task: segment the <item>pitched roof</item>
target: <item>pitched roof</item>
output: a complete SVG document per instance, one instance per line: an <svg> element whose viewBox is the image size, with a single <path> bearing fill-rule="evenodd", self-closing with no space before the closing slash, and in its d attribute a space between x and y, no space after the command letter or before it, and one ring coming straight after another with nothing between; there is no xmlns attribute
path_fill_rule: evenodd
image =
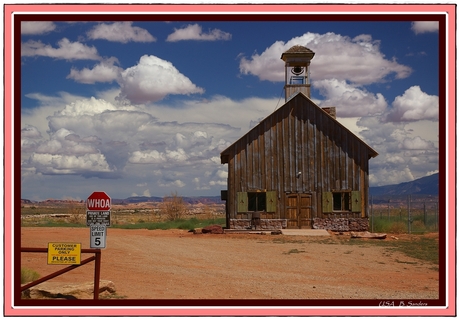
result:
<svg viewBox="0 0 460 320"><path fill-rule="evenodd" d="M281 55L281 59L285 60L284 59L284 57L287 53L287 55L299 55L304 56L304 55L313 57L315 54L313 51L306 47L299 45L295 45L286 51Z"/></svg>
<svg viewBox="0 0 460 320"><path fill-rule="evenodd" d="M363 141L347 128L334 118L330 116L327 112L320 107L316 105L313 101L304 94L302 92L298 92L296 95L282 106L269 115L258 124L252 128L244 135L233 143L228 147L220 153L221 157L221 163L228 163L223 161L223 155L229 155L231 148L239 141L244 138L248 135L253 131L258 129L258 128L264 121L275 113L284 108L297 96L301 96L301 97L310 101L312 105L329 116L336 124L341 127L348 132L368 148L370 158L371 157L375 157L379 154L377 152Z"/></svg>

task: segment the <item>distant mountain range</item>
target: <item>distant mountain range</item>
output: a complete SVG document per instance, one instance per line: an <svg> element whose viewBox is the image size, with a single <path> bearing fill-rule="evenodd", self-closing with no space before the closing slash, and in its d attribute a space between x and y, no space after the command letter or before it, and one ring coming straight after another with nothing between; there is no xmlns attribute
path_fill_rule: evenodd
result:
<svg viewBox="0 0 460 320"><path fill-rule="evenodd" d="M439 173L438 173L411 181L393 185L382 186L378 187L370 187L369 192L371 196L390 196L413 195L439 195Z"/></svg>
<svg viewBox="0 0 460 320"><path fill-rule="evenodd" d="M188 197L182 196L182 200L186 203L192 204L196 204L200 203L205 204L216 204L225 203L222 201L220 196L208 196ZM124 199L112 199L112 204L125 204L145 202L162 202L164 197L154 197L138 196L131 197Z"/></svg>
<svg viewBox="0 0 460 320"><path fill-rule="evenodd" d="M439 196L439 175L437 172L436 174L411 181L398 184L376 187L370 187L369 189L370 195L378 197L383 196L393 196L416 195L426 195ZM220 196L200 196L196 197L182 197L183 201L187 203L194 204L202 203L203 204L220 204L225 203ZM112 204L125 204L147 202L162 202L164 197L156 197L136 196L123 199L112 199ZM60 203L75 202L68 200L53 200L51 199L40 202L55 203ZM21 199L21 203L34 203L37 201L31 201L27 199ZM83 200L78 202L84 202Z"/></svg>

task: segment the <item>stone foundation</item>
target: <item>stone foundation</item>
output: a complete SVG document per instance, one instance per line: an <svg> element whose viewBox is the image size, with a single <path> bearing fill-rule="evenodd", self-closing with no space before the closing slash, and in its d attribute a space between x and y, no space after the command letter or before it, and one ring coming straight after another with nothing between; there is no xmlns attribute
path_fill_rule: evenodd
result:
<svg viewBox="0 0 460 320"><path fill-rule="evenodd" d="M324 229L334 231L341 231L345 232L352 231L368 231L369 229L368 218L313 218L313 229Z"/></svg>
<svg viewBox="0 0 460 320"><path fill-rule="evenodd" d="M348 232L351 231L368 231L369 229L368 218L313 218L313 229L324 229L332 231ZM278 230L287 228L287 219L260 219L260 224L255 228L251 225L252 221L251 219L230 219L229 224L229 228L235 230Z"/></svg>
<svg viewBox="0 0 460 320"><path fill-rule="evenodd" d="M287 221L284 219L260 219L260 223L255 230L274 230L285 229L287 226ZM252 229L252 224L251 226L252 219L230 219L229 224L230 229L241 230L248 230Z"/></svg>

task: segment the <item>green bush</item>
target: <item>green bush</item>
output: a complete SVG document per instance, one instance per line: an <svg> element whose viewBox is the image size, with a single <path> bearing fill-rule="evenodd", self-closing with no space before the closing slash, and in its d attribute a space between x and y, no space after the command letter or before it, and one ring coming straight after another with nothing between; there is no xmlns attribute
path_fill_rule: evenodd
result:
<svg viewBox="0 0 460 320"><path fill-rule="evenodd" d="M407 222L400 220L394 221L386 219L388 218L381 217L383 218L374 218L373 223L373 229L372 226L372 221L370 222L371 224L370 229L377 233L391 233L398 234L407 233L408 229Z"/></svg>
<svg viewBox="0 0 460 320"><path fill-rule="evenodd" d="M375 216L372 222L371 220L371 224L370 229L374 232L380 233L384 233L388 232L389 234L390 225L391 227L392 222L384 218L375 218Z"/></svg>

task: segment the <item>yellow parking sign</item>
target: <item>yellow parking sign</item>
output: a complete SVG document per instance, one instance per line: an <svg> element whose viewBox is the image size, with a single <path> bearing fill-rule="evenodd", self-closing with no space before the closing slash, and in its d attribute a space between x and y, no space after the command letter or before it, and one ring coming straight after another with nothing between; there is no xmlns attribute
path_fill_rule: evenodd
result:
<svg viewBox="0 0 460 320"><path fill-rule="evenodd" d="M61 264L79 265L81 261L81 243L48 243L48 264L57 265L55 264L63 265Z"/></svg>

